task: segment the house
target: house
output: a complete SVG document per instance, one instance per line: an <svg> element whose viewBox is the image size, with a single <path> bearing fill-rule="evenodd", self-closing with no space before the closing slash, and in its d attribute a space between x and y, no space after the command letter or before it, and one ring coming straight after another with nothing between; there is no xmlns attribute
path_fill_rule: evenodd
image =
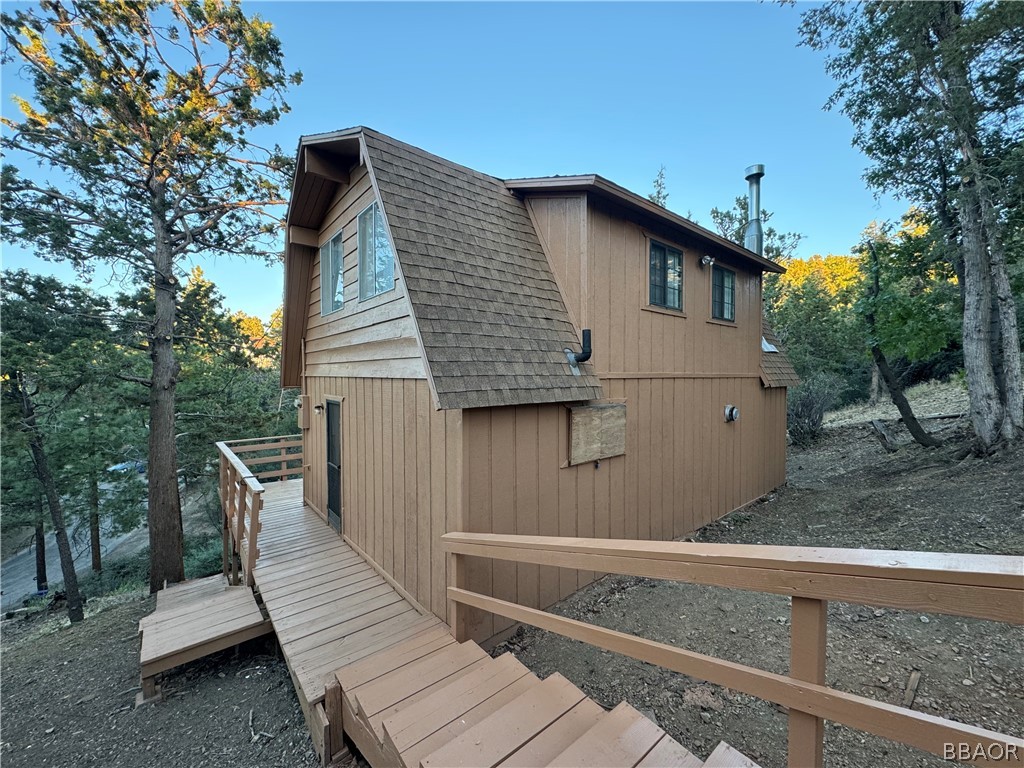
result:
<svg viewBox="0 0 1024 768"><path fill-rule="evenodd" d="M594 573L471 558L464 573L453 573L438 538L448 531L649 539L677 539L779 486L785 479L786 387L797 380L777 341L762 324L762 275L782 267L596 175L502 180L463 167L367 128L360 127L301 139L288 217L281 385L300 388L304 500L412 601L450 621L446 587L454 583L528 606L546 608L591 581ZM460 616L460 634L483 641L509 628L507 620L472 611Z"/></svg>

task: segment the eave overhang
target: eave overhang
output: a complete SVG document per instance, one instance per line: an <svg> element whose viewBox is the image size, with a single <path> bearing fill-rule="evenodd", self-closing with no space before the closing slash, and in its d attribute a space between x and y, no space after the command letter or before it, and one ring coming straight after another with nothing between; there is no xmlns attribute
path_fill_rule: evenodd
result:
<svg viewBox="0 0 1024 768"><path fill-rule="evenodd" d="M672 227L681 229L694 238L707 245L723 249L761 272L785 273L785 268L773 261L757 254L598 175L585 175L512 179L505 181L507 188L519 195L553 193L551 194L583 192L611 201L631 211L651 217Z"/></svg>

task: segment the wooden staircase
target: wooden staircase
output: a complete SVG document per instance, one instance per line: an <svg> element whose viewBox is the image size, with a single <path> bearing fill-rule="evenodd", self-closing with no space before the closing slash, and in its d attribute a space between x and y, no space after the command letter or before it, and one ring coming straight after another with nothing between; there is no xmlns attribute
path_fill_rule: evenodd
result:
<svg viewBox="0 0 1024 768"><path fill-rule="evenodd" d="M330 743L341 745L342 728L373 767L400 766L407 768L451 768L482 766L513 768L615 766L695 768L758 768L754 763L723 743L703 762L624 701L609 713L557 672L541 681L509 653L493 659L473 642L457 643L445 627L437 627L336 671L326 690L327 716L334 729Z"/></svg>

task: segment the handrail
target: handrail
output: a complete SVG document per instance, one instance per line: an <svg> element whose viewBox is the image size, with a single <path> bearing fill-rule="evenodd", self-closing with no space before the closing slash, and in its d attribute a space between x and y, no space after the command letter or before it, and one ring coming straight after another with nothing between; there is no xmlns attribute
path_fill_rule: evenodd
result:
<svg viewBox="0 0 1024 768"><path fill-rule="evenodd" d="M443 536L448 552L511 561L704 584L822 600L830 600L971 617L1018 624L1024 623L1024 571L1019 558L995 555L976 555L880 550L862 550L593 539L465 533L447 533Z"/></svg>
<svg viewBox="0 0 1024 768"><path fill-rule="evenodd" d="M827 719L940 755L980 765L1019 764L1024 758L1022 739L828 688L825 684L826 607L828 599L990 619L1015 624L1024 624L1024 574L1021 559L1006 556L640 541L461 533L448 533L441 538L453 561L448 595L455 608L452 624L461 633L458 606L468 606L529 624L703 680L732 688L790 708L789 765L793 768L820 768L823 764L823 723ZM790 676L779 675L566 618L466 590L462 555L682 581L792 596Z"/></svg>
<svg viewBox="0 0 1024 768"><path fill-rule="evenodd" d="M302 446L301 435L286 435L277 437L217 442L220 466L219 477L219 490L222 512L222 570L233 585L244 581L248 587L254 584L252 571L259 556L258 537L261 530L260 514L263 507L264 487L260 480L282 480L290 476L301 476L303 472L303 454L292 449ZM255 456L249 459L250 464L271 467L253 472L238 454L263 453L277 451L273 456Z"/></svg>

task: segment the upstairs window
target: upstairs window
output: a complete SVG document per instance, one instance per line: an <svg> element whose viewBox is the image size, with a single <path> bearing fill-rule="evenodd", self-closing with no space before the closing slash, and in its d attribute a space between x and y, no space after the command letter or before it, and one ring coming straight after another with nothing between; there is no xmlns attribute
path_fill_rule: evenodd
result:
<svg viewBox="0 0 1024 768"><path fill-rule="evenodd" d="M379 208L376 202L361 213L358 219L359 300L367 299L394 289L394 255Z"/></svg>
<svg viewBox="0 0 1024 768"><path fill-rule="evenodd" d="M736 276L734 271L715 265L712 269L712 317L718 320L735 321L735 284Z"/></svg>
<svg viewBox="0 0 1024 768"><path fill-rule="evenodd" d="M649 270L649 305L676 310L682 310L682 255L679 251L651 240L650 247Z"/></svg>
<svg viewBox="0 0 1024 768"><path fill-rule="evenodd" d="M326 315L341 309L343 305L343 262L342 233L340 230L329 242L320 248L321 315Z"/></svg>

